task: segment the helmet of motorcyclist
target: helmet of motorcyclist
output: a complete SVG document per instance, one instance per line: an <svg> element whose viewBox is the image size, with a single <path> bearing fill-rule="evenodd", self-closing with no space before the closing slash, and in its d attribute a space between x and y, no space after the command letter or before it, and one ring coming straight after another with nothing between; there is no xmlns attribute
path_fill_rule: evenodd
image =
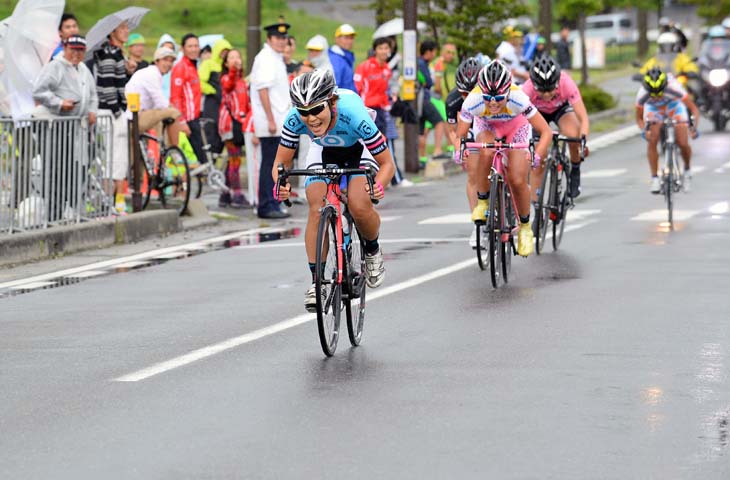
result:
<svg viewBox="0 0 730 480"><path fill-rule="evenodd" d="M294 107L302 109L325 102L331 98L335 91L336 87L335 79L333 73L328 69L310 71L295 78L290 87L290 98Z"/></svg>
<svg viewBox="0 0 730 480"><path fill-rule="evenodd" d="M661 96L663 93L668 83L667 74L658 67L655 66L646 72L643 79L643 87L653 96Z"/></svg>
<svg viewBox="0 0 730 480"><path fill-rule="evenodd" d="M478 75L483 65L475 57L469 57L462 62L458 67L455 77L455 83L458 91L464 93L469 93L476 86Z"/></svg>
<svg viewBox="0 0 730 480"><path fill-rule="evenodd" d="M728 29L730 29L730 17L726 17L722 22L721 24L723 28Z"/></svg>
<svg viewBox="0 0 730 480"><path fill-rule="evenodd" d="M666 17L661 17L658 21L658 27L660 32L666 32L670 31L671 25L671 21L668 17L664 16Z"/></svg>
<svg viewBox="0 0 730 480"><path fill-rule="evenodd" d="M477 82L483 93L494 96L499 95L506 95L510 90L512 83L512 75L508 68L503 63L498 60L493 60L490 64L482 68L479 73Z"/></svg>
<svg viewBox="0 0 730 480"><path fill-rule="evenodd" d="M556 89L560 79L561 71L559 66L551 56L543 56L536 60L532 65L529 72L530 78L536 90L543 92L550 92Z"/></svg>
<svg viewBox="0 0 730 480"><path fill-rule="evenodd" d="M672 32L665 32L660 34L657 38L658 50L659 53L670 53L679 51L679 39L678 35Z"/></svg>
<svg viewBox="0 0 730 480"><path fill-rule="evenodd" d="M708 33L708 37L711 38L723 38L726 36L725 29L720 25L716 25L709 28Z"/></svg>

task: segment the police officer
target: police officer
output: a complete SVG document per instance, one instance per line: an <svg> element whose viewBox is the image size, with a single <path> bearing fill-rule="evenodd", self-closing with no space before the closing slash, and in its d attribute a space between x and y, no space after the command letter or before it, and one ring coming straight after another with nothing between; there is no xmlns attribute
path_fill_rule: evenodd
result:
<svg viewBox="0 0 730 480"><path fill-rule="evenodd" d="M291 107L289 93L289 85L287 71L283 56L288 40L288 32L290 25L282 20L280 22L264 27L267 37L266 43L254 60L250 77L251 101L255 134L261 145L261 163L259 173L259 200L257 213L260 218L277 219L289 217L290 213L282 211L273 194L274 183L272 177L272 169L280 139L283 122Z"/></svg>

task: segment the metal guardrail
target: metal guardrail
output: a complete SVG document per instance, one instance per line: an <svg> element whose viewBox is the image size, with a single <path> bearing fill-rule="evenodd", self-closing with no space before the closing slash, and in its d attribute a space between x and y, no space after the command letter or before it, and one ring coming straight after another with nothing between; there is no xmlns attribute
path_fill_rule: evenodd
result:
<svg viewBox="0 0 730 480"><path fill-rule="evenodd" d="M74 117L33 118L25 120L0 119L0 236L31 230L77 223L115 214L113 198L113 183L111 175L113 126L111 115L99 115L95 125L89 126L86 118Z"/></svg>

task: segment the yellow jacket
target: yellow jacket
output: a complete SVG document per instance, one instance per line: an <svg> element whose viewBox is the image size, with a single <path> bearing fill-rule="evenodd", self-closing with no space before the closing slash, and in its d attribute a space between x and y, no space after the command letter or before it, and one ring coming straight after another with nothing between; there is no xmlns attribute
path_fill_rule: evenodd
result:
<svg viewBox="0 0 730 480"><path fill-rule="evenodd" d="M640 72L645 75L647 71L656 66L660 68L664 71L669 71L675 76L690 73L698 73L699 69L689 56L684 53L676 53L678 54L662 55L657 55L649 59L642 67Z"/></svg>

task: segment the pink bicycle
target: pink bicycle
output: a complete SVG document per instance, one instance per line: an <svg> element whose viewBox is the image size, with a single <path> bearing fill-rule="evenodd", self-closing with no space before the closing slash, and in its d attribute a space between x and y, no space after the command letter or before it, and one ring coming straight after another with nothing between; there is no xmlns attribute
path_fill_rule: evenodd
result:
<svg viewBox="0 0 730 480"><path fill-rule="evenodd" d="M500 138L491 143L469 142L465 139L461 139L461 159L467 149L477 151L481 149L495 149L490 176L490 204L484 221L476 221L477 258L480 268L484 271L488 262L492 286L497 289L501 283L508 283L511 267L511 256L518 254L514 239L520 224L517 210L511 190L506 180L505 171L508 160L505 151L515 149L529 149L531 160L534 160L534 142L512 143L506 143L506 138Z"/></svg>

